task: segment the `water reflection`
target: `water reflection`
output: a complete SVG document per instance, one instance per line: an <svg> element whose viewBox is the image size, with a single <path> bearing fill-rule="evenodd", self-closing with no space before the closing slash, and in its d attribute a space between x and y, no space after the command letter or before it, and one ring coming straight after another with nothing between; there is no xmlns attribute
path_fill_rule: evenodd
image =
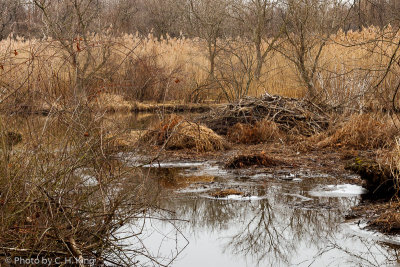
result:
<svg viewBox="0 0 400 267"><path fill-rule="evenodd" d="M396 262L398 254L397 248L391 248L368 238L358 236L343 226L344 213L351 207L358 203L360 197L311 197L308 193L313 185L306 181L301 183L289 183L282 181L264 181L256 183L246 182L240 185L236 179L230 182L250 194L267 197L257 201L246 201L222 200L206 198L204 193L174 193L170 190L167 197L163 203L163 208L175 212L174 218L188 221L174 221L174 227L179 230L173 231L167 221L158 222L153 220L152 225L157 225L158 231L172 233L176 237L178 233L183 235L181 242L185 243L184 237L189 241L188 245L172 266L309 266L336 266L344 264L348 266L381 266L385 264ZM162 251L158 239L150 238L153 245L158 245L158 251ZM176 178L178 173L173 173ZM168 245L164 248L168 251Z"/></svg>
<svg viewBox="0 0 400 267"><path fill-rule="evenodd" d="M177 217L190 219L190 223L180 225L187 232L201 235L204 231L214 234L224 242L220 242L225 253L246 257L250 257L252 262L262 263L266 261L270 264L289 263L292 255L298 253L300 243L318 244L323 239L329 239L337 230L339 219L338 210L315 210L286 206L268 198L258 201L221 201L202 198L195 198L187 200L179 198L179 200L171 202L168 208L177 212ZM226 234L220 235L221 231Z"/></svg>

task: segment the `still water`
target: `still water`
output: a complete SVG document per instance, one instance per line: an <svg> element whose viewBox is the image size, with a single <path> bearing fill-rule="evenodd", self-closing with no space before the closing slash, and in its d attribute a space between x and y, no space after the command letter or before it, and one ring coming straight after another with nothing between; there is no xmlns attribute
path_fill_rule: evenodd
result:
<svg viewBox="0 0 400 267"><path fill-rule="evenodd" d="M303 169L280 169L248 171L234 171L226 169L216 162L164 162L140 167L163 188L160 204L162 209L146 215L147 219L140 219L121 229L119 235L124 238L121 242L123 253L131 256L133 266L175 266L179 267L198 266L238 267L249 266L399 266L400 236L386 236L366 230L364 221L345 221L345 216L353 206L358 204L364 191L357 183L357 177L345 173L340 177ZM121 129L143 130L153 123L158 123L161 117L157 114L115 115L108 117L109 123L120 122ZM127 153L119 155L128 167L138 166L137 157ZM213 196L217 190L235 190L242 195L229 195L224 198L217 198ZM84 172L78 175L87 178L88 185L96 181ZM35 124L38 128L44 123L42 118L37 118L40 123ZM59 133L55 127L55 137ZM150 259L142 255L152 255Z"/></svg>
<svg viewBox="0 0 400 267"><path fill-rule="evenodd" d="M215 162L171 162L144 166L150 172L152 179L157 179L166 190L161 202L163 211L148 215L148 219L130 225L121 230L121 235L128 237L123 241L127 254L131 249L137 264L144 266L217 266L222 267L241 266L398 266L400 237L384 235L363 229L365 225L362 221L345 221L345 216L351 207L358 204L365 189L352 183L356 180L356 176L335 177L322 173L312 173L306 170L273 170L250 173L226 170ZM213 198L213 191L231 189L240 191L242 195L229 195L223 198ZM137 248L143 245L147 248L146 252L158 260L158 264L138 255ZM135 237L129 237L129 233L137 232L140 228L143 234L140 240ZM338 178L348 181L337 185ZM134 164L127 156L127 164Z"/></svg>

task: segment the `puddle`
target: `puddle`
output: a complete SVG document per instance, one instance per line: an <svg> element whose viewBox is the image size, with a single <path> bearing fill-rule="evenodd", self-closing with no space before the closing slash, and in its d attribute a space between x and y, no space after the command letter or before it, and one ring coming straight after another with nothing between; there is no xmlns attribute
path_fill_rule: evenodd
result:
<svg viewBox="0 0 400 267"><path fill-rule="evenodd" d="M147 251L159 261L159 265L151 263L147 258L132 254L132 260L146 266L227 266L389 266L395 264L399 253L399 247L388 246L389 243L398 245L399 237L378 237L367 234L356 224L344 223L345 214L352 207L359 203L361 194L366 193L362 187L350 184L335 185L336 178L324 173L310 173L304 170L293 175L282 172L283 178L276 173L254 173L250 175L236 171L225 170L214 162L188 162L174 163L170 162L144 167L150 170L152 179L156 179L167 189L166 196L161 200L162 209L169 212L153 214L146 220L136 222L140 225L130 225L121 230L121 235L126 237L123 241L127 251L133 250L137 251L140 246L145 246ZM228 195L222 198L213 197L213 191L227 189L244 192L240 195ZM129 231L134 233L141 229L143 233L140 242L134 237L129 237ZM282 179L289 176L294 179Z"/></svg>

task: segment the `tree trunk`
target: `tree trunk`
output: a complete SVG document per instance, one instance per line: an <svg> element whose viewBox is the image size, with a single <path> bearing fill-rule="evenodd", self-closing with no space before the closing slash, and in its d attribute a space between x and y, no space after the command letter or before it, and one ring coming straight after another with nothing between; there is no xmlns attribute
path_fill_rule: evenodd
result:
<svg viewBox="0 0 400 267"><path fill-rule="evenodd" d="M214 45L212 41L210 41L208 45L209 51L209 62L210 66L209 73L210 78L214 78L215 70L215 66L216 48L216 41L214 41Z"/></svg>

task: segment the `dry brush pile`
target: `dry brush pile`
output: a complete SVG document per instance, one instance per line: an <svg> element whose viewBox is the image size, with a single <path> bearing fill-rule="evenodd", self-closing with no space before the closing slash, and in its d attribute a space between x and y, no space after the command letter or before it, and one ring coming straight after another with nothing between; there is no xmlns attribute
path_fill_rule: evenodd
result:
<svg viewBox="0 0 400 267"><path fill-rule="evenodd" d="M247 97L238 101L216 109L212 111L201 119L206 125L219 134L225 135L228 134L228 129L238 124L255 124L266 120L274 122L281 131L288 133L296 133L306 136L310 136L321 131L326 129L329 125L329 115L321 108L315 104L304 100L284 97L280 96L273 96L266 94L259 98ZM279 132L274 127L272 123L268 126L274 131Z"/></svg>

